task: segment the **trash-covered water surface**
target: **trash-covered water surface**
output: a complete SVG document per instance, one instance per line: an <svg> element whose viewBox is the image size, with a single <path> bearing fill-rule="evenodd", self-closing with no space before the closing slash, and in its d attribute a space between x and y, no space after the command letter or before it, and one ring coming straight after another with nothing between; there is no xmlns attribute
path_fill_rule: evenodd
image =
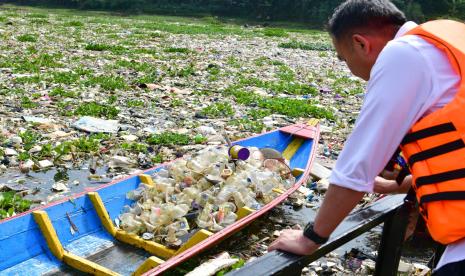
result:
<svg viewBox="0 0 465 276"><path fill-rule="evenodd" d="M179 247L181 243L180 237L188 234L190 229L202 228L214 232L219 231L235 222L237 218L236 212L241 208L246 207L257 210L273 200L282 191L286 190L296 183L290 169L284 170L287 166L282 160L274 159L265 159L264 154L257 147L244 148L250 152L250 157L245 160L231 158L228 146L207 147L207 148L190 157L176 161L152 175L154 186L140 184L139 188L126 194L128 198L136 201L131 207L127 206L119 218L121 228L127 232L141 235L145 239L155 240L171 247Z"/></svg>

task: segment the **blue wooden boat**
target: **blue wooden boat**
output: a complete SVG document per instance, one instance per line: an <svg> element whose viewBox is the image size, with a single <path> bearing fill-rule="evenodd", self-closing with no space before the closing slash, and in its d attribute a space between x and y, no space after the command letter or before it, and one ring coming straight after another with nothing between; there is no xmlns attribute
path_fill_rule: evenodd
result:
<svg viewBox="0 0 465 276"><path fill-rule="evenodd" d="M282 153L290 162L291 169L301 170L302 174L298 177L295 185L258 210L243 208L239 209L237 222L214 234L204 230L196 231L177 251L152 241L147 241L135 235L129 234L115 227L114 220L120 215L124 205L131 205L132 201L126 198L127 192L134 190L142 183L151 184L150 175L161 169L164 165L147 170L141 175L134 175L61 200L0 221L0 276L7 275L79 275L83 274L106 275L154 275L162 273L217 243L239 230L281 202L299 187L308 178L316 150L320 129L316 120L309 123L294 125L232 143L246 147L272 148Z"/></svg>

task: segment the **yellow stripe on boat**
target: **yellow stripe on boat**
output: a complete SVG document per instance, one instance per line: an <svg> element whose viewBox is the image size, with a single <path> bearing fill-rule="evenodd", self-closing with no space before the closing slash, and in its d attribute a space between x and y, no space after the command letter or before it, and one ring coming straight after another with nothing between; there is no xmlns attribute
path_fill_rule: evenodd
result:
<svg viewBox="0 0 465 276"><path fill-rule="evenodd" d="M187 242L183 244L181 248L180 248L176 251L176 255L194 246L200 242L213 235L213 233L204 229L200 229L202 230L197 231Z"/></svg>
<svg viewBox="0 0 465 276"><path fill-rule="evenodd" d="M307 125L315 127L317 124L318 126L319 121L319 120L320 119L312 118L307 122Z"/></svg>
<svg viewBox="0 0 465 276"><path fill-rule="evenodd" d="M117 231L111 220L107 211L98 193L94 192L89 192L88 195L90 198L95 210L96 210L97 214L99 217L102 224L109 233L113 236L115 236Z"/></svg>
<svg viewBox="0 0 465 276"><path fill-rule="evenodd" d="M155 185L151 176L146 174L143 174L139 175L139 180L140 178L141 182L149 186L153 186Z"/></svg>
<svg viewBox="0 0 465 276"><path fill-rule="evenodd" d="M124 243L132 245L136 247L141 248L152 254L162 258L170 258L175 254L175 250L170 249L163 245L159 244L155 242L149 241L144 240L137 235L128 233L122 230L117 229L113 224L103 203L98 193L94 192L87 193L90 198L95 210L96 210L101 222L107 231L118 240Z"/></svg>
<svg viewBox="0 0 465 276"><path fill-rule="evenodd" d="M122 242L132 245L136 247L141 248L150 253L158 257L162 258L167 259L175 255L175 250L170 249L165 246L158 243L152 241L148 241L143 239L137 235L128 233L122 230L117 230L115 238Z"/></svg>
<svg viewBox="0 0 465 276"><path fill-rule="evenodd" d="M291 160L292 158L298 150L302 145L305 140L302 138L295 137L283 152L283 157L288 160ZM311 118L306 124L309 126L311 126L315 127L319 122L319 120L315 118Z"/></svg>
<svg viewBox="0 0 465 276"><path fill-rule="evenodd" d="M40 229L45 239L50 250L57 259L61 260L63 259L64 251L62 245L50 220L46 212L42 210L34 211L33 214L34 218Z"/></svg>
<svg viewBox="0 0 465 276"><path fill-rule="evenodd" d="M245 206L240 208L239 209L236 213L237 215L237 220L239 220L247 216L255 211L255 210Z"/></svg>
<svg viewBox="0 0 465 276"><path fill-rule="evenodd" d="M89 273L96 275L109 276L118 276L119 274L110 270L91 261L90 261L71 253L64 250L60 241L53 226L47 213L42 210L34 211L33 214L34 218L40 229L46 241L48 246L55 257L62 261L66 264L82 272Z"/></svg>
<svg viewBox="0 0 465 276"><path fill-rule="evenodd" d="M164 263L164 261L156 257L152 256L145 261L132 275L135 276L139 276L154 268L163 263Z"/></svg>
<svg viewBox="0 0 465 276"><path fill-rule="evenodd" d="M117 276L121 275L117 273L100 265L81 257L71 253L67 252L65 252L63 256L63 262L72 267L82 272L88 273L93 275L102 276Z"/></svg>
<svg viewBox="0 0 465 276"><path fill-rule="evenodd" d="M303 144L304 140L303 138L294 138L288 146L284 151L283 154L282 154L285 159L289 160L293 159L292 158L301 146Z"/></svg>

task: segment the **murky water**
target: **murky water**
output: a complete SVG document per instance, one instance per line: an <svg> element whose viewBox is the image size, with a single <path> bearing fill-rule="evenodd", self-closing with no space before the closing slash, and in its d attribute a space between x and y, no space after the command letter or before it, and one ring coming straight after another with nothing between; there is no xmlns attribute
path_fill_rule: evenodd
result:
<svg viewBox="0 0 465 276"><path fill-rule="evenodd" d="M88 187L94 187L111 181L112 175L106 174L108 167L97 167L94 174L91 173L88 164L84 164L81 168L55 168L48 170L36 171L32 171L25 175L19 171L10 171L0 176L0 184L8 185L8 188L17 191L22 191L26 194L25 199L31 200L34 204L32 205L42 204L84 191ZM64 183L68 189L62 191L56 191L51 187L59 182ZM95 175L99 177L92 178L91 175Z"/></svg>

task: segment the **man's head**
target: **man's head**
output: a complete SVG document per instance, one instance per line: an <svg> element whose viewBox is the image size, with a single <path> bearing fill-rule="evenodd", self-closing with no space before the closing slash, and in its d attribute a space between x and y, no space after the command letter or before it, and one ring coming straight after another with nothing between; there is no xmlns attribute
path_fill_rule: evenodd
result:
<svg viewBox="0 0 465 276"><path fill-rule="evenodd" d="M353 74L366 80L369 80L371 70L380 52L389 41L393 39L396 33L399 29L406 21L405 15L393 4L387 0L348 0L337 7L329 22L328 28L333 40L339 58L347 63L349 68Z"/></svg>

